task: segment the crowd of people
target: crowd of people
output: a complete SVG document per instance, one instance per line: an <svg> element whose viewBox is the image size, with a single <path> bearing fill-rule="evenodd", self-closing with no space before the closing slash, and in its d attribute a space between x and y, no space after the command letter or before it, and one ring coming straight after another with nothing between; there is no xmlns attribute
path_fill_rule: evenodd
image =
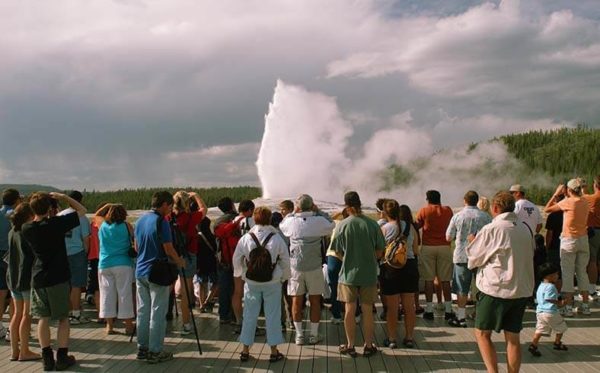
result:
<svg viewBox="0 0 600 373"><path fill-rule="evenodd" d="M457 212L441 204L441 194L435 190L426 191L427 204L414 215L408 206L388 197L376 201L377 218L365 215L359 194L353 191L345 193L343 210L331 216L321 210L307 194L280 203L278 212L245 199L237 206L226 196L217 203L222 214L213 222L207 217L208 207L196 192L154 193L150 210L131 225L123 204L103 202L88 219L81 193L35 193L25 199L14 188L3 191L0 217L0 311L3 315L10 303L10 330L0 323L0 336L11 340L11 361L41 360L45 370L66 370L77 362L68 350L70 326L91 321L82 314L82 297L97 309L97 320L105 325L106 334L116 334L122 320L125 334L137 336L137 358L153 364L173 359L173 353L163 348L168 319L172 319L177 296L181 302L181 335L193 333L193 309L210 314L218 302L219 324L232 326L242 345L241 362L248 361L256 336L265 334L272 363L285 358L278 348L284 342L283 331L294 329L296 345L314 345L323 341L319 331L323 306L328 302L332 325L343 324L347 341L339 346L339 353L356 358L356 325L362 323L364 342L361 355L372 356L381 348L399 348L398 319L404 319L401 346L415 349L414 330L418 313L426 320L435 320L434 294L449 326L467 328L471 316L482 359L489 371L497 371L498 359L491 335L493 331L505 333L508 371L518 371L521 363L520 334L527 305L536 307L537 326L528 350L534 357L542 356L538 347L541 337L555 331L554 350L568 350L562 339L568 326L563 317L591 314L590 303L596 296L600 242L600 175L589 194L582 179L573 179L559 186L543 209L548 214L545 237L538 235L543 226L542 214L536 205L527 200L524 186L514 185L488 199L471 190L464 194L464 207ZM387 335L380 347L374 344L375 304L381 302ZM30 350L29 341L32 318L38 319L37 332L42 354ZM55 356L50 333L50 320L58 322ZM575 308L575 277L582 302ZM468 302L476 302L475 312L467 315ZM424 309L418 301L421 290L425 293ZM265 327L258 327L259 316L264 315Z"/></svg>

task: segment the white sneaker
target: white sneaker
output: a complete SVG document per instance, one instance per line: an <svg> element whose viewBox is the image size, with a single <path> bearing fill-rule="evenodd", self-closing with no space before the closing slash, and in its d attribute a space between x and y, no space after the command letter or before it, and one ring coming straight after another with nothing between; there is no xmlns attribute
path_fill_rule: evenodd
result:
<svg viewBox="0 0 600 373"><path fill-rule="evenodd" d="M313 336L315 335L311 335L308 340L308 344L313 345L318 344L322 339L323 338L319 335Z"/></svg>
<svg viewBox="0 0 600 373"><path fill-rule="evenodd" d="M298 335L297 333L295 340L295 344L299 346L301 346L305 344L306 342L305 337L302 335Z"/></svg>
<svg viewBox="0 0 600 373"><path fill-rule="evenodd" d="M565 305L561 310L561 314L565 317L572 317L574 316L573 307L570 305Z"/></svg>
<svg viewBox="0 0 600 373"><path fill-rule="evenodd" d="M343 320L341 318L337 318L333 317L330 320L330 322L334 325L338 325L342 324Z"/></svg>
<svg viewBox="0 0 600 373"><path fill-rule="evenodd" d="M591 315L591 312L590 307L588 303L582 303L578 309L579 312L584 315Z"/></svg>

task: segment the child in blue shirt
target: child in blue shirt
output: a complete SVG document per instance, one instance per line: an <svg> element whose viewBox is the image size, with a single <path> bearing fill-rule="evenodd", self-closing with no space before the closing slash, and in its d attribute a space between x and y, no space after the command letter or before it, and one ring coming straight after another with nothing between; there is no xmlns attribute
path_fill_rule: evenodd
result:
<svg viewBox="0 0 600 373"><path fill-rule="evenodd" d="M559 312L559 306L564 305L564 300L560 299L558 291L554 283L558 280L559 270L553 263L544 263L539 268L538 272L542 281L537 290L536 296L537 302L536 316L537 316L536 330L532 342L527 350L534 356L539 358L542 354L538 349L538 344L543 334L549 336L553 330L556 333L553 348L556 350L565 351L569 349L561 342L562 336L567 329L567 325Z"/></svg>

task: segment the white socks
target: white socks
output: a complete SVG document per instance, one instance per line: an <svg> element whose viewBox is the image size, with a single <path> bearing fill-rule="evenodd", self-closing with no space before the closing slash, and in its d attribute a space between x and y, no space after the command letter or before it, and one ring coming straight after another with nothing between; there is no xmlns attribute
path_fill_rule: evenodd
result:
<svg viewBox="0 0 600 373"><path fill-rule="evenodd" d="M296 335L301 336L303 336L303 322L301 321L299 322L293 321L296 332Z"/></svg>
<svg viewBox="0 0 600 373"><path fill-rule="evenodd" d="M446 301L445 303L444 301L445 311L447 313L451 313L452 311L452 302L450 301Z"/></svg>
<svg viewBox="0 0 600 373"><path fill-rule="evenodd" d="M311 336L317 336L318 334L319 322L311 322L310 325Z"/></svg>
<svg viewBox="0 0 600 373"><path fill-rule="evenodd" d="M464 308L459 308L461 307L457 308L457 318L458 320L462 320L466 318L466 309Z"/></svg>

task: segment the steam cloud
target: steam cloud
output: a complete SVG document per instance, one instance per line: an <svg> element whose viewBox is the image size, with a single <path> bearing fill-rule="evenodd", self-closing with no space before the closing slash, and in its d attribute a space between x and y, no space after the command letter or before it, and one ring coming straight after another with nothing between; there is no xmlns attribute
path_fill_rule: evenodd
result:
<svg viewBox="0 0 600 373"><path fill-rule="evenodd" d="M411 126L410 113L404 113L393 118L388 128L378 130L362 146L362 151L352 156L348 155L350 139L354 132L352 124L343 117L334 98L278 81L268 113L265 118L265 129L257 161L258 174L262 185L264 198L290 198L306 192L319 200L338 202L342 200L344 191L353 189L359 192L365 204L371 204L379 197L395 198L415 209L424 204L425 190L436 189L442 193L442 203L460 207L464 193L468 190L475 190L481 194L489 196L517 181L526 184L546 184L546 178L542 175L525 174L525 167L507 152L506 147L500 142L486 142L475 146L467 145L436 151L434 145L436 136L442 136L449 130L445 124L422 129Z"/></svg>

